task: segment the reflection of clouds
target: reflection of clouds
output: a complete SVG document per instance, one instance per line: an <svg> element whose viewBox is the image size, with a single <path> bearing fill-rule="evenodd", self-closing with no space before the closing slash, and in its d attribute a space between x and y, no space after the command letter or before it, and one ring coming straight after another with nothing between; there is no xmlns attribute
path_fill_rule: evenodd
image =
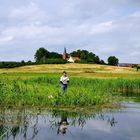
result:
<svg viewBox="0 0 140 140"><path fill-rule="evenodd" d="M108 132L106 133L111 133L111 128L109 125L108 126L106 121L98 120L92 120L88 121L89 122L85 125L88 126L85 128L95 129L101 131Z"/></svg>
<svg viewBox="0 0 140 140"><path fill-rule="evenodd" d="M138 137L131 137L131 140L140 140L140 139L139 135Z"/></svg>
<svg viewBox="0 0 140 140"><path fill-rule="evenodd" d="M40 115L38 116L39 124L38 122L38 127L43 127L43 128L49 125L50 124L49 119L50 117L47 115ZM34 121L33 119L31 123L34 124L35 122L35 118Z"/></svg>

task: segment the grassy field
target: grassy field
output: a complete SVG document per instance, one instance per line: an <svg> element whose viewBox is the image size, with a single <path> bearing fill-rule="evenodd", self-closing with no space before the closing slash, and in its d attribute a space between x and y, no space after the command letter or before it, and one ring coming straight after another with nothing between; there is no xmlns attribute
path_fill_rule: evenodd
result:
<svg viewBox="0 0 140 140"><path fill-rule="evenodd" d="M119 78L117 77L126 78L140 78L140 71L138 72L133 68L122 67L108 66L104 65L90 64L75 64L72 63L68 64L47 64L41 65L25 66L16 68L8 69L0 69L0 73L16 73L15 76L19 74L17 73L39 73L40 76L40 74L49 73L54 73L58 75L64 71L64 70L67 71L70 76L88 77L89 78Z"/></svg>
<svg viewBox="0 0 140 140"><path fill-rule="evenodd" d="M0 106L18 106L16 107L25 106L50 106L54 107L59 106L71 107L75 106L79 107L100 105L101 106L111 106L115 103L120 99L121 95L129 95L127 94L136 95L140 96L140 72L136 72L136 70L131 68L124 68L108 66L80 64L68 64L64 65L46 65L28 66L10 69L0 69ZM70 83L67 94L63 94L61 90L61 86L59 82L59 79L64 69L68 72L70 79Z"/></svg>

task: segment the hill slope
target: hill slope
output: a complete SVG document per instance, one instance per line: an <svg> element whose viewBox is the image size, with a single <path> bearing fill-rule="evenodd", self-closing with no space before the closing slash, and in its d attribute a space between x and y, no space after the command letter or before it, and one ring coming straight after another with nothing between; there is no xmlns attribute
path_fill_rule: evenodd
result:
<svg viewBox="0 0 140 140"><path fill-rule="evenodd" d="M15 68L7 69L0 69L0 73L9 73L14 72L18 73L20 72L24 73L28 72L33 73L61 73L65 70L66 71L73 76L81 76L97 78L96 77L102 78L111 77L129 77L133 78L140 77L140 72L136 72L136 69L124 67L108 66L104 65L90 64L81 64L69 63L67 64L51 64L35 65L19 67Z"/></svg>

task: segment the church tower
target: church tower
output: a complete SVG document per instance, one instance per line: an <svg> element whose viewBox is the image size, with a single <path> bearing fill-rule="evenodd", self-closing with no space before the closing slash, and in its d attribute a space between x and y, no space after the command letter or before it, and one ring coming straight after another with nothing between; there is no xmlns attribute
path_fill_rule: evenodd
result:
<svg viewBox="0 0 140 140"><path fill-rule="evenodd" d="M63 59L66 60L67 58L67 54L65 46L64 48Z"/></svg>

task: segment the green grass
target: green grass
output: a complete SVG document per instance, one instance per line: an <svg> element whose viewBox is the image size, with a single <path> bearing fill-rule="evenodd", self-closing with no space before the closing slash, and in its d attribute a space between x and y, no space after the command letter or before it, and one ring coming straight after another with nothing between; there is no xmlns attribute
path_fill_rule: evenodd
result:
<svg viewBox="0 0 140 140"><path fill-rule="evenodd" d="M78 77L70 77L70 82L67 93L63 94L61 90L61 87L59 82L60 74L48 74L42 73L44 74L32 73L6 73L4 74L0 74L0 106L14 106L18 107L23 106L44 106L59 107L57 106L66 107L71 107L75 106L80 107L89 106L102 105L106 105L110 104L111 105L117 102L121 95L126 95L130 94L135 95L140 95L140 78L130 79L119 78L113 79L94 79Z"/></svg>

